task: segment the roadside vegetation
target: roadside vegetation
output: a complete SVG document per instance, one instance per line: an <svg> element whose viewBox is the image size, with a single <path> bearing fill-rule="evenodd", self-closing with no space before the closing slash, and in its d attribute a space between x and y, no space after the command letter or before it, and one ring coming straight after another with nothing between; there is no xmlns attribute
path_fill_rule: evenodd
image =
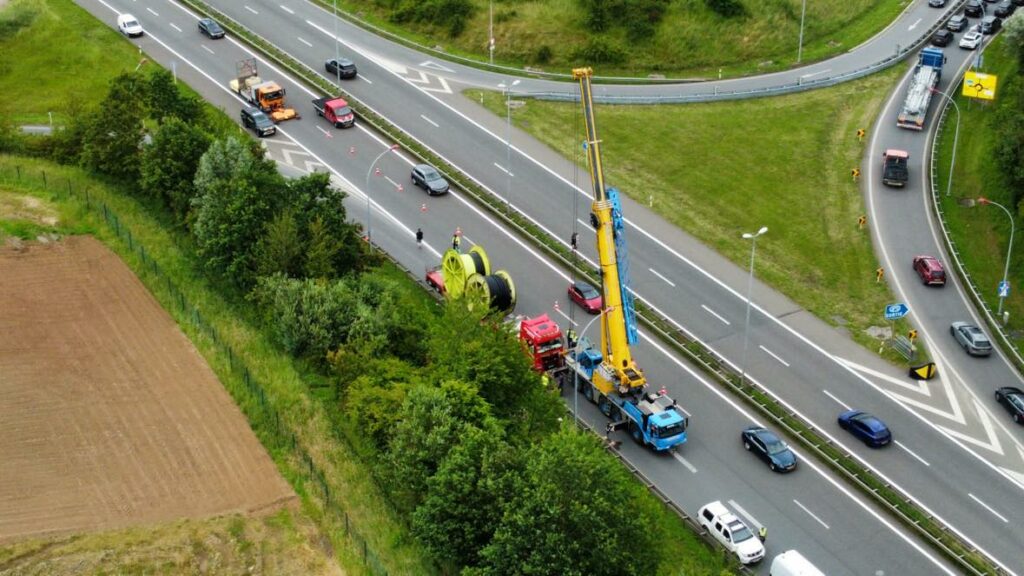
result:
<svg viewBox="0 0 1024 576"><path fill-rule="evenodd" d="M721 67L729 75L775 70L796 64L802 0L494 0L495 63L516 66L527 66L560 73L582 64L600 66L602 75L646 76L654 72L670 77L704 77L716 75ZM487 62L490 19L490 0L338 0L339 8L425 46L436 46L453 53ZM817 60L849 50L883 29L907 6L906 0L816 0L806 3L803 62ZM331 0L319 0L324 7L333 8Z"/></svg>
<svg viewBox="0 0 1024 576"><path fill-rule="evenodd" d="M1024 351L1024 298L1020 295L1024 285L1024 217L1024 62L1024 14L1018 14L1007 20L1004 33L985 50L983 72L998 75L998 90L995 102L981 103L957 94L956 99L961 115L960 128L951 196L940 196L950 235L968 272L978 287L981 297L994 313L998 307L997 287L1003 276L1010 236L1010 222L1005 212L994 206L979 205L968 200L984 197L999 203L1009 210L1015 222L1016 232L1009 266L1010 296L1004 301L1004 310L1010 313L1008 331L1020 351ZM952 109L948 114L945 128L937 144L939 149L938 184L940 190L946 190L952 153L956 114Z"/></svg>
<svg viewBox="0 0 1024 576"><path fill-rule="evenodd" d="M360 551L344 534L357 529L381 568L395 574L725 574L730 566L629 474L595 439L560 421L565 413L560 397L533 372L514 334L457 306L439 307L418 285L365 246L358 226L346 221L344 195L321 173L286 181L264 157L258 145L174 83L168 72L151 65L139 72L113 64L103 89L89 95L52 137L24 136L7 123L0 138L0 157L0 204L17 224L4 224L4 233L31 239L41 231L93 233L121 255L195 343L249 418L255 430L350 574L367 573ZM233 365L246 365L283 421L271 429L253 417L254 408ZM344 522L323 512L306 467L325 471L323 494L330 493L345 511ZM197 326L199 317L235 350L231 358ZM67 2L39 2L44 8L81 12ZM81 22L96 34L117 35L94 21ZM290 447L270 437L282 427L289 431ZM30 35L37 16L9 37ZM123 42L115 46L129 62L133 48ZM26 98L13 85L7 94L14 103ZM295 458L295 444L301 444L309 461ZM176 294L192 303L187 309L174 299ZM10 61L19 56L0 43Z"/></svg>
<svg viewBox="0 0 1024 576"><path fill-rule="evenodd" d="M902 68L830 88L790 96L720 103L639 107L599 105L597 115L607 182L744 268L748 263L750 246L740 235L767 226L769 231L757 244L756 276L826 322L848 331L855 340L875 350L879 342L864 332L869 326L886 326L881 313L892 297L885 283L876 283L875 271L878 267L867 228L859 230L858 219L865 211L858 184L851 178L851 169L859 164L864 144L858 141L856 130L870 127L886 96L895 85ZM577 105L528 100L511 112L512 122L586 169L586 158L579 154L582 135L572 133L572 126L582 126ZM465 95L504 116L505 103L502 94L470 90Z"/></svg>

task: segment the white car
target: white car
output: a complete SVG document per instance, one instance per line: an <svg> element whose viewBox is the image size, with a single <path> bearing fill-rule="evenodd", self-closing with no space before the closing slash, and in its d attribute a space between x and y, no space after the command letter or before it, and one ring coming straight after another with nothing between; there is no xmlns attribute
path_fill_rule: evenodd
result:
<svg viewBox="0 0 1024 576"><path fill-rule="evenodd" d="M118 16L117 25L119 31L129 37L137 37L143 35L143 29L141 25L135 17L129 14L122 14Z"/></svg>
<svg viewBox="0 0 1024 576"><path fill-rule="evenodd" d="M959 47L966 49L973 50L977 48L983 38L983 34L972 30L966 33L959 42Z"/></svg>
<svg viewBox="0 0 1024 576"><path fill-rule="evenodd" d="M760 540L741 519L732 513L719 501L714 501L704 506L699 510L698 517L699 524L707 530L717 540L731 552L736 555L742 564L751 564L762 560L765 555L765 548Z"/></svg>

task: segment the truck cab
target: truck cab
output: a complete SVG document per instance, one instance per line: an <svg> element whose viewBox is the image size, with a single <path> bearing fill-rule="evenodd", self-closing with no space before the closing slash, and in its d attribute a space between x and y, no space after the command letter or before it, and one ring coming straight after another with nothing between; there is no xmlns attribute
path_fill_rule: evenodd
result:
<svg viewBox="0 0 1024 576"><path fill-rule="evenodd" d="M639 443L649 445L656 451L662 451L667 450L685 441L687 428L689 420L685 412L679 407L677 403L662 392L645 394L643 398L634 404L628 403L623 406L626 412L636 411L634 421L630 423L629 430L634 439Z"/></svg>
<svg viewBox="0 0 1024 576"><path fill-rule="evenodd" d="M347 101L339 97L326 97L313 100L313 104L316 110L318 115L326 119L337 128L348 128L353 126L355 122L355 116Z"/></svg>
<svg viewBox="0 0 1024 576"><path fill-rule="evenodd" d="M908 167L909 154L906 151L894 149L887 149L883 154L883 158L882 181L884 185L895 187L904 187L909 178Z"/></svg>

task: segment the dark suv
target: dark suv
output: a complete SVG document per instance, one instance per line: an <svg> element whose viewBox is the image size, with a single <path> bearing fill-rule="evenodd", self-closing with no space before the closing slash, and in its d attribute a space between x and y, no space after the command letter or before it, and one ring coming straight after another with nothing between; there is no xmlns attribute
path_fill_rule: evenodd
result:
<svg viewBox="0 0 1024 576"><path fill-rule="evenodd" d="M346 58L333 58L325 61L325 68L328 74L334 77L338 77L348 79L355 78L357 74L357 69L355 64L350 60Z"/></svg>
<svg viewBox="0 0 1024 576"><path fill-rule="evenodd" d="M994 11L994 15L1001 18L1007 18L1013 14L1016 8L1016 7L1011 0L1002 0L996 7Z"/></svg>
<svg viewBox="0 0 1024 576"><path fill-rule="evenodd" d="M276 127L269 117L259 109L255 107L241 109L240 117L244 127L252 130L257 136L262 137L273 135L276 133Z"/></svg>
<svg viewBox="0 0 1024 576"><path fill-rule="evenodd" d="M968 0L964 6L964 15L977 18L983 16L984 12L980 0Z"/></svg>

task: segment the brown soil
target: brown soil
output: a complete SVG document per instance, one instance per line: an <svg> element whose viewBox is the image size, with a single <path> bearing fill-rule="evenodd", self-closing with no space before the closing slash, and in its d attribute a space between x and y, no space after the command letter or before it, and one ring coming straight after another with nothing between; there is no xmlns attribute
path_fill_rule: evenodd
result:
<svg viewBox="0 0 1024 576"><path fill-rule="evenodd" d="M0 544L33 535L112 529L180 518L269 509L295 498L245 419L195 348L129 269L97 240L87 237L74 237L49 245L26 243L23 249L0 248Z"/></svg>

